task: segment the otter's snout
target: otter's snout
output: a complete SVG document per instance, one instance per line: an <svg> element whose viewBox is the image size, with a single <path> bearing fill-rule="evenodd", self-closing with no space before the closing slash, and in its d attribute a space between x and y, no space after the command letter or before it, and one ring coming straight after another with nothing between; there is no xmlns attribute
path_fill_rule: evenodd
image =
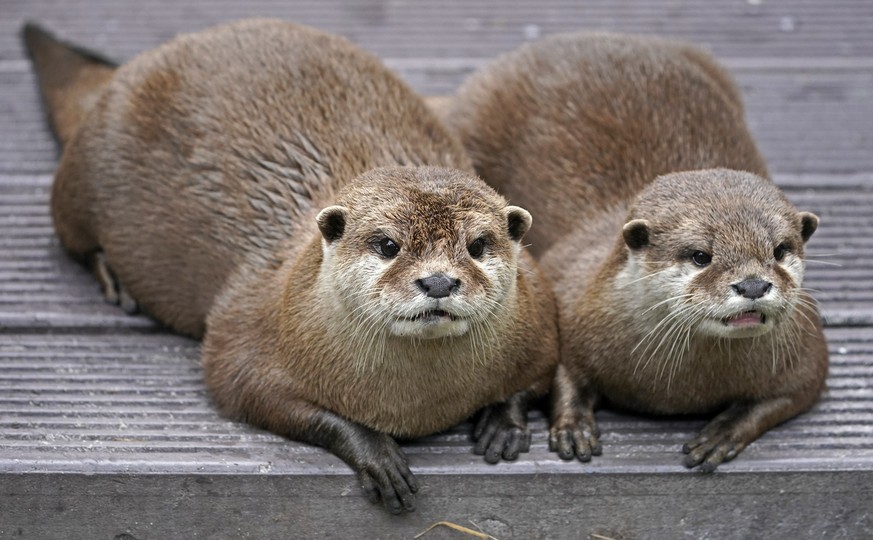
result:
<svg viewBox="0 0 873 540"><path fill-rule="evenodd" d="M417 286L429 297L434 298L442 298L447 297L453 293L460 285L460 280L442 273L438 273L416 281Z"/></svg>
<svg viewBox="0 0 873 540"><path fill-rule="evenodd" d="M746 298L751 299L756 299L760 298L768 293L772 287L772 283L771 282L759 279L747 279L739 283L733 284L731 286L737 293Z"/></svg>

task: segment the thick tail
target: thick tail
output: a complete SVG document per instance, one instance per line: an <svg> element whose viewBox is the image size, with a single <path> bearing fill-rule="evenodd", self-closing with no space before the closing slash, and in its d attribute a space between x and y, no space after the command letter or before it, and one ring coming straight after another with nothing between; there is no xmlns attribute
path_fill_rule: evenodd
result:
<svg viewBox="0 0 873 540"><path fill-rule="evenodd" d="M42 94L54 131L62 145L67 143L97 101L110 80L117 65L98 54L58 40L51 34L37 25L28 22L23 28L21 34L37 73Z"/></svg>

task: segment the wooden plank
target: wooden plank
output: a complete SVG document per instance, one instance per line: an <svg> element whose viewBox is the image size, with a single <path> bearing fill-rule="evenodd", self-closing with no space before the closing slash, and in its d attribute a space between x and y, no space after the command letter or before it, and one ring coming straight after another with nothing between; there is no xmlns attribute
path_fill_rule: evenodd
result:
<svg viewBox="0 0 873 540"><path fill-rule="evenodd" d="M741 0L730 2L655 0L589 0L581 2L567 0L513 1L500 3L453 0L434 2L311 0L276 2L265 0L245 2L199 0L181 3L171 0L152 0L137 3L108 0L82 0L60 3L49 0L6 0L0 27L0 61L22 58L15 34L24 20L38 20L72 39L91 44L124 59L183 32L191 31L224 21L253 16L271 16L304 23L344 35L382 57L427 58L490 57L513 48L526 40L557 32L601 29L672 36L704 44L721 57L804 57L817 56L870 58L873 54L873 4L866 0Z"/></svg>
<svg viewBox="0 0 873 540"><path fill-rule="evenodd" d="M197 342L166 334L74 334L6 335L0 344L0 471L22 473L122 474L128 472L179 474L212 474L351 475L350 470L325 451L238 423L223 420L214 409L202 381ZM792 471L802 462L802 470L823 471L862 467L873 471L873 333L868 329L827 329L832 362L828 393L812 411L768 433L744 452L741 458L722 467L726 472ZM461 471L473 475L504 474L602 474L639 472L646 467L673 474L683 473L679 448L705 423L701 419L650 418L605 411L598 413L603 431L604 456L587 465L564 463L547 450L546 420L538 412L532 415L533 441L531 451L516 463L492 467L471 453L467 423L440 434L404 443L414 469L424 474L445 475Z"/></svg>
<svg viewBox="0 0 873 540"><path fill-rule="evenodd" d="M873 117L873 6L868 0L622 1L468 2L411 3L383 0L217 1L4 0L0 23L0 253L0 538L144 538L203 537L410 538L440 519L482 529L499 538L564 538L787 537L865 538L873 536L873 278L873 155L869 151ZM827 393L812 411L773 430L712 476L685 471L679 447L705 423L702 419L650 418L600 410L605 455L589 464L562 462L547 450L545 418L534 413L532 450L515 463L490 466L471 453L468 424L403 444L422 486L416 513L392 518L365 502L348 467L324 451L219 417L203 384L197 343L165 332L145 317L130 317L103 302L93 279L61 251L52 231L46 200L58 151L47 131L34 80L16 34L24 19L40 20L62 36L123 60L183 32L231 19L256 15L279 16L343 34L380 56L423 94L451 93L472 70L529 39L559 31L601 28L675 36L708 46L732 70L746 97L748 121L780 184L799 207L819 213L823 224L811 242L807 282L823 306L832 361ZM457 538L459 534L435 529L426 539Z"/></svg>
<svg viewBox="0 0 873 540"><path fill-rule="evenodd" d="M131 474L122 476L62 474L0 475L0 538L115 538L119 540L180 537L203 538L410 539L434 523L445 520L484 531L501 540L529 539L744 538L870 538L873 534L870 498L873 493L873 475L868 471L776 474L658 474L550 475L533 473L509 476L492 470L490 474L469 476L461 471L446 475L421 475L423 484L414 513L393 517L366 502L349 476L292 476L269 474L241 478L222 475L185 475ZM422 537L426 540L447 540L473 537L439 528Z"/></svg>

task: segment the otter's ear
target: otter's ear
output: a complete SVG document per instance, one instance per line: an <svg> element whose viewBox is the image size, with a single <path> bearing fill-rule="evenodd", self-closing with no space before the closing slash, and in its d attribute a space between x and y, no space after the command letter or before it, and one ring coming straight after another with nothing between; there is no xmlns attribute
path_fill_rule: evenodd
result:
<svg viewBox="0 0 873 540"><path fill-rule="evenodd" d="M801 236L804 243L808 241L809 239L817 229L819 223L819 219L815 214L808 212L800 212L799 216L801 220Z"/></svg>
<svg viewBox="0 0 873 540"><path fill-rule="evenodd" d="M510 238L515 241L520 241L526 232L530 229L532 222L532 217L529 212L522 208L515 206L507 206L504 210L507 220L507 228Z"/></svg>
<svg viewBox="0 0 873 540"><path fill-rule="evenodd" d="M330 206L320 211L316 218L318 226L323 237L328 243L332 243L343 235L346 223L347 211L345 207L339 206Z"/></svg>
<svg viewBox="0 0 873 540"><path fill-rule="evenodd" d="M636 219L630 221L623 226L623 238L626 244L630 249L635 250L642 248L649 244L649 235L650 231L648 221L641 219Z"/></svg>

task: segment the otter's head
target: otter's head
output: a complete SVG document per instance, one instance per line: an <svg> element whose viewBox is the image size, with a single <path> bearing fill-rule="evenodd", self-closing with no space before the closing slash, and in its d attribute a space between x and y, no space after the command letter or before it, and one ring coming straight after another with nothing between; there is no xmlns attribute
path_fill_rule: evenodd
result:
<svg viewBox="0 0 873 540"><path fill-rule="evenodd" d="M770 181L749 173L723 169L714 169L670 174L660 177L639 196L623 229L623 238L628 250L628 268L637 268L638 285L645 290L649 304L667 307L665 326L678 324L699 334L717 337L750 337L765 334L790 317L797 302L804 273L804 245L817 228L819 220L814 214L798 211Z"/></svg>
<svg viewBox="0 0 873 540"><path fill-rule="evenodd" d="M349 318L358 318L367 334L386 331L390 334L428 339L461 335L493 320L515 293L517 265L521 239L531 225L531 217L526 210L512 206L477 178L457 170L432 167L402 168L374 169L356 179L340 193L336 205L323 209L316 218L323 238L323 275L327 278L328 294L333 294Z"/></svg>

